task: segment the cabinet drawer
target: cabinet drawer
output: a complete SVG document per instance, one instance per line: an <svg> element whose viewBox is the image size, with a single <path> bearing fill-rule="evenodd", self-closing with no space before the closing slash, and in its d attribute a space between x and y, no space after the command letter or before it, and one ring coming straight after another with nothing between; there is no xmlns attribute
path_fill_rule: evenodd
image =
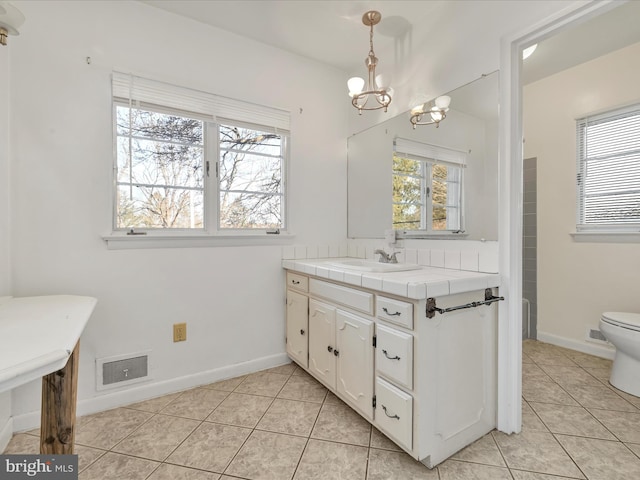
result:
<svg viewBox="0 0 640 480"><path fill-rule="evenodd" d="M378 296L377 299L376 316L381 319L403 326L410 329L413 329L413 304L406 302L391 299L384 297Z"/></svg>
<svg viewBox="0 0 640 480"><path fill-rule="evenodd" d="M309 282L309 289L310 293L317 295L341 304L368 314L373 314L373 294L334 284L311 278Z"/></svg>
<svg viewBox="0 0 640 480"><path fill-rule="evenodd" d="M380 428L383 431L398 443L410 450L412 449L412 423L413 425L412 396L395 387L377 376L376 381L376 399L375 422Z"/></svg>
<svg viewBox="0 0 640 480"><path fill-rule="evenodd" d="M397 383L410 389L413 388L413 336L411 335L377 323L376 330L377 339L376 342L376 369L380 374Z"/></svg>
<svg viewBox="0 0 640 480"><path fill-rule="evenodd" d="M298 273L287 272L286 276L287 280L287 287L306 292L308 291L308 277L303 275L297 274Z"/></svg>

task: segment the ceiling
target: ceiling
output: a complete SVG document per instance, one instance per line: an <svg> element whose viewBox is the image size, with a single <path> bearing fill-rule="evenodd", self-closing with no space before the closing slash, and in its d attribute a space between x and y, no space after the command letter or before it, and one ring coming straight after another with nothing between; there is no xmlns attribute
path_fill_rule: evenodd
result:
<svg viewBox="0 0 640 480"><path fill-rule="evenodd" d="M374 29L374 48L381 62L392 57L395 41L414 29L432 22L446 11L448 0L393 0L371 1L283 0L140 0L145 3L170 12L330 65L347 73L364 71L364 62L369 46L368 28L362 24L362 14L373 9L382 12L382 21ZM640 16L640 1L631 1L581 24L564 30L540 43L536 51L523 65L523 82L529 83L623 47L640 41L640 30L637 26L637 20Z"/></svg>

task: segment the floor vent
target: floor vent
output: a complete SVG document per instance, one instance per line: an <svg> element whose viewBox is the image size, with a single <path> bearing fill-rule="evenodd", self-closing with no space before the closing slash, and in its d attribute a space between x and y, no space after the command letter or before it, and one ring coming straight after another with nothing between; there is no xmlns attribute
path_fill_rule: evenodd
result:
<svg viewBox="0 0 640 480"><path fill-rule="evenodd" d="M605 344L609 344L609 343L606 338L599 329L595 329L591 328L589 330L588 328L586 340L592 342Z"/></svg>
<svg viewBox="0 0 640 480"><path fill-rule="evenodd" d="M150 379L149 372L149 356L150 352L140 352L140 353L97 359L96 362L96 369L97 389L100 390L119 387L148 380Z"/></svg>

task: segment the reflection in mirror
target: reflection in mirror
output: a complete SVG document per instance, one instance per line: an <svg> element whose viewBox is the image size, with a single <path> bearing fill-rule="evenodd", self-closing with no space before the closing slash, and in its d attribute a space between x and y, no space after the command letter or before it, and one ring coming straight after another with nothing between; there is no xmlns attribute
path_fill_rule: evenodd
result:
<svg viewBox="0 0 640 480"><path fill-rule="evenodd" d="M498 228L497 222L498 136L498 72L494 72L446 94L451 97L451 104L445 120L436 128L432 126L413 128L409 111L352 136L348 141L348 234L350 238L384 238L384 231L394 227L401 236L416 238L456 238L496 240Z"/></svg>

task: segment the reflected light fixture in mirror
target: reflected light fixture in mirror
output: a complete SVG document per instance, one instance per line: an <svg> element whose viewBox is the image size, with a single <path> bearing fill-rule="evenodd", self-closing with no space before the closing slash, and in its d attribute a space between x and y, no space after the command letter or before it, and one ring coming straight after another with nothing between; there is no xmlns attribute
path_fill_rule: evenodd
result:
<svg viewBox="0 0 640 480"><path fill-rule="evenodd" d="M529 47L525 48L522 53L522 57L524 61L525 60L532 54L533 54L537 47L537 44L534 44Z"/></svg>
<svg viewBox="0 0 640 480"><path fill-rule="evenodd" d="M425 103L412 108L410 112L410 121L414 129L415 129L417 125L430 125L435 124L438 129L440 122L446 118L446 113L448 112L451 100L451 97L444 95L436 98L432 104ZM428 112L429 116L427 120L423 121L423 118Z"/></svg>
<svg viewBox="0 0 640 480"><path fill-rule="evenodd" d="M353 77L348 80L349 95L352 99L352 105L358 109L359 115L364 110L375 110L383 108L386 113L388 106L391 102L392 89L387 85L388 81L381 75L376 75L376 68L378 61L373 49L373 26L379 23L381 19L381 14L376 11L368 11L363 15L362 20L363 24L370 27L370 51L365 61L368 71L368 78L365 91L365 79L358 77Z"/></svg>
<svg viewBox="0 0 640 480"><path fill-rule="evenodd" d="M0 45L7 45L7 35L19 35L18 28L24 23L25 19L24 15L14 6L6 2L0 2Z"/></svg>

